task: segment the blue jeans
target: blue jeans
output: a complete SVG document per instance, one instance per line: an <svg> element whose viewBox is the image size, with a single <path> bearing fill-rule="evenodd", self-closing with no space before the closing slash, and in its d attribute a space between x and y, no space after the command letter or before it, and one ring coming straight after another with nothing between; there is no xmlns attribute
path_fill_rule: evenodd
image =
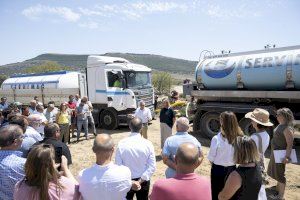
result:
<svg viewBox="0 0 300 200"><path fill-rule="evenodd" d="M87 139L88 133L88 121L87 119L85 120L77 120L77 140L79 140L81 131L83 126L84 130L85 136Z"/></svg>

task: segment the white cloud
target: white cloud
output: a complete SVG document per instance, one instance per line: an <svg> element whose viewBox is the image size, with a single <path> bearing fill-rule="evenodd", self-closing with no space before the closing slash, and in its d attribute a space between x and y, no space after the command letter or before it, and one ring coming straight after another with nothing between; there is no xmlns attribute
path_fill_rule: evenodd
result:
<svg viewBox="0 0 300 200"><path fill-rule="evenodd" d="M44 15L56 15L62 18L67 21L74 22L78 21L80 18L81 17L80 14L75 12L71 9L67 7L53 7L41 5L39 4L40 5L32 6L23 10L22 13L25 16L31 19L39 19Z"/></svg>
<svg viewBox="0 0 300 200"><path fill-rule="evenodd" d="M94 29L95 29L99 28L99 24L97 22L91 21L90 22L80 23L79 26L83 28Z"/></svg>

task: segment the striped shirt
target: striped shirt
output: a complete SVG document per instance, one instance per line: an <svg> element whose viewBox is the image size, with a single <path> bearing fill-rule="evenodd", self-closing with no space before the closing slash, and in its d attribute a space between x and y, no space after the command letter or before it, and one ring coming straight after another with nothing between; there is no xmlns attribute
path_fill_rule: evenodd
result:
<svg viewBox="0 0 300 200"><path fill-rule="evenodd" d="M25 158L22 158L22 152L18 151L10 150L0 150L0 199L10 200L13 199L13 193L15 184L22 179L25 175L24 169L24 165L26 160Z"/></svg>

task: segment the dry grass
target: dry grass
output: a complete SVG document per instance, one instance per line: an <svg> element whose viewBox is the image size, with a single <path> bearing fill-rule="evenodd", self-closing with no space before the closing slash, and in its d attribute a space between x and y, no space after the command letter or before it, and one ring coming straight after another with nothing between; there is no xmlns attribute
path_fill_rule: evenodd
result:
<svg viewBox="0 0 300 200"><path fill-rule="evenodd" d="M71 166L71 170L76 177L78 172L83 169L89 167L94 164L95 160L95 156L91 149L93 143L93 139L87 140L89 141L84 140L76 144L75 143L70 145L70 149L72 154L73 161L73 165ZM157 169L152 178L152 184L158 179L166 177L164 174L166 167L160 159L161 148L160 150L160 136L159 121L155 120L149 127L148 134L149 140L153 143L157 159ZM287 178L286 199L291 200L295 200L300 199L300 169L299 165L289 164L286 171ZM129 136L129 129L125 127L119 128L121 129L111 131L107 131L99 129L99 133L109 133L113 138L116 145L122 138ZM210 162L205 158L200 167L195 172L202 175L209 176L210 174ZM204 156L207 157L208 152L210 143L208 139L202 138L200 137L198 138L201 143L203 147ZM272 181L267 187L268 188L275 185L275 182ZM268 164L269 160L267 157L266 164ZM266 191L270 194L269 190Z"/></svg>

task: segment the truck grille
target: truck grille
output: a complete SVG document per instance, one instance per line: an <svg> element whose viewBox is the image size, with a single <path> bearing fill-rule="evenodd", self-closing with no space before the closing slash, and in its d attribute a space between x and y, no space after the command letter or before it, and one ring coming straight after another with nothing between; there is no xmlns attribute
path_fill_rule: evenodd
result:
<svg viewBox="0 0 300 200"><path fill-rule="evenodd" d="M137 94L136 97L137 103L142 100L145 102L145 106L148 107L153 106L153 89L152 88L148 89L142 89L135 92L138 92L138 96Z"/></svg>

